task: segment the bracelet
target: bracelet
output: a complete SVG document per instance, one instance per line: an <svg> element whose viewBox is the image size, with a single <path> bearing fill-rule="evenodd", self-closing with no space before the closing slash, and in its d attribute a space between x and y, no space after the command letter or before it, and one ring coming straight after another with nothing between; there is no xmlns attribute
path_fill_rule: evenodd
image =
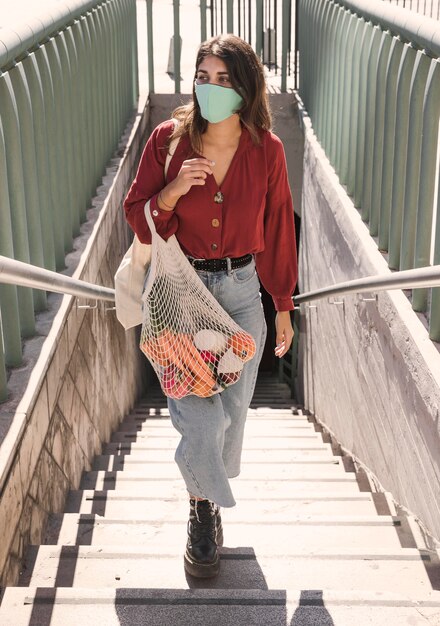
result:
<svg viewBox="0 0 440 626"><path fill-rule="evenodd" d="M171 206L166 203L163 199L162 195L162 191L160 191L159 194L159 198L160 200L163 204L164 205L170 209L174 209L175 207L176 206Z"/></svg>

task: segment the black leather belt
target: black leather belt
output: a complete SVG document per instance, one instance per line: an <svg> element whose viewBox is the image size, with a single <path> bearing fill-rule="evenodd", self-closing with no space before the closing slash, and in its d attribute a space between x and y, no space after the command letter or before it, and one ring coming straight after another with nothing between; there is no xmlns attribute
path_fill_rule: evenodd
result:
<svg viewBox="0 0 440 626"><path fill-rule="evenodd" d="M230 261L230 269L237 269L245 266L251 262L253 257L250 253L241 257L228 259L212 259L207 260L203 259L195 259L191 257L187 257L189 261L194 268L199 271L218 272L228 270L228 260Z"/></svg>

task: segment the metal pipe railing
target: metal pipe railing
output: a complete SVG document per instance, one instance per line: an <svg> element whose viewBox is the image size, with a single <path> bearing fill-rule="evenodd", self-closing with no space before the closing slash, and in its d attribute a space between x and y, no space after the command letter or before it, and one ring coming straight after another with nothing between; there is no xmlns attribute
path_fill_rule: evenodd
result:
<svg viewBox="0 0 440 626"><path fill-rule="evenodd" d="M385 291L395 289L401 289L424 288L440 286L440 265L403 271L396 272L388 275L370 276L350 281L339 283L333 286L328 287L304 293L293 298L295 304L299 304L329 297L336 295L342 295L355 292L358 293Z"/></svg>
<svg viewBox="0 0 440 626"><path fill-rule="evenodd" d="M15 361L10 358L6 359L6 349L18 339L21 343L17 317L12 316L17 307L17 291L20 290L25 293L32 294L31 289L35 289L71 295L79 297L114 303L114 289L100 286L57 273L52 271L0 255L0 300L2 313L10 313L10 315L0 315L0 402L7 399L7 380L6 365L12 367L21 365L21 358ZM18 349L18 354L21 354L21 344Z"/></svg>
<svg viewBox="0 0 440 626"><path fill-rule="evenodd" d="M67 276L22 262L2 256L0 256L0 283L48 291L109 302L114 302L115 297L115 293L114 289L109 288L84 281Z"/></svg>
<svg viewBox="0 0 440 626"><path fill-rule="evenodd" d="M77 279L12 259L0 255L0 284L6 284L42 290L105 301L114 303L116 290ZM307 292L293 297L294 302L296 305L337 295L341 295L355 292L360 293L398 289L430 288L440 286L440 265L397 272L385 275L371 276L339 283L331 286Z"/></svg>

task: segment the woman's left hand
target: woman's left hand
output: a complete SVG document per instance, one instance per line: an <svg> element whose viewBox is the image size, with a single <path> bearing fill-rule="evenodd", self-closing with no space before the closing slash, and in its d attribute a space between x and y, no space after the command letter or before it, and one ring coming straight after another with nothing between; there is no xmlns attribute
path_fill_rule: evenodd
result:
<svg viewBox="0 0 440 626"><path fill-rule="evenodd" d="M275 355L280 358L286 354L293 340L294 332L291 322L290 311L284 311L280 312L277 312L275 321L276 331L276 340Z"/></svg>

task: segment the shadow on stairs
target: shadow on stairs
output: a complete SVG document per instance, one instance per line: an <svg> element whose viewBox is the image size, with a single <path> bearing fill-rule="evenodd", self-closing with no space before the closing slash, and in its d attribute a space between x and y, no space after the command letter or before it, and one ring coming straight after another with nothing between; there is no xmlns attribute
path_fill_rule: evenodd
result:
<svg viewBox="0 0 440 626"><path fill-rule="evenodd" d="M18 586L5 589L0 610L1 626L169 625L214 626L394 626L440 624L439 563L437 549L421 532L414 518L397 510L390 494L377 492L367 476L313 418L292 403L288 387L269 377L260 377L248 416L243 453L242 473L232 483L238 506L222 511L226 545L221 550L221 571L216 579L196 580L185 574L183 564L188 506L185 489L173 456L180 436L172 427L161 390L152 388L121 424L88 472L84 472L79 489L69 492L64 513L51 516L43 544L29 548Z"/></svg>

